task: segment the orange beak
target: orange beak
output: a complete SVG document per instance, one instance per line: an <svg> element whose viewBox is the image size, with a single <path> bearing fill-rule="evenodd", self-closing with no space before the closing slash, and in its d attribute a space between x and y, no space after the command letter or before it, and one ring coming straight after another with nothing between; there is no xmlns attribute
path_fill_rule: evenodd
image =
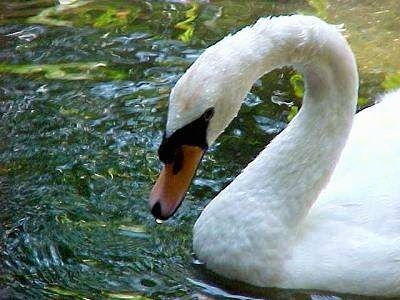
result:
<svg viewBox="0 0 400 300"><path fill-rule="evenodd" d="M174 214L183 200L199 164L204 153L204 149L194 146L182 145L182 167L176 172L174 172L174 162L165 164L151 192L149 200L149 204L152 214L158 219L165 220Z"/></svg>

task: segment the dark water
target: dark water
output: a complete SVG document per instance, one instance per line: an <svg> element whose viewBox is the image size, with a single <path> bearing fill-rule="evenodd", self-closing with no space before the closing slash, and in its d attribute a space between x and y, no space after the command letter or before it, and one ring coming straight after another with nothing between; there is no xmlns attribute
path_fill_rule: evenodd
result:
<svg viewBox="0 0 400 300"><path fill-rule="evenodd" d="M191 228L203 207L224 186L284 127L301 102L295 73L289 69L275 71L257 82L248 96L239 116L206 157L186 200L174 218L160 226L155 223L147 208L147 197L160 168L156 152L164 127L169 91L179 77L207 46L262 16L301 12L319 15L333 22L344 23L338 16L352 1L346 1L334 8L325 1L216 1L185 4L161 1L68 1L69 5L55 5L56 1L34 0L0 2L0 224L1 242L0 299L30 299L53 298L78 299L167 299L174 298L191 299L211 297L221 299L246 299L250 297L276 299L354 299L358 297L309 292L260 289L225 282L196 264L191 252ZM361 75L360 107L370 104L375 95L399 82L398 74L386 65L374 69L363 63L360 67ZM397 1L385 1L391 12ZM349 28L357 28L363 24L350 22ZM364 48L355 39L356 50Z"/></svg>

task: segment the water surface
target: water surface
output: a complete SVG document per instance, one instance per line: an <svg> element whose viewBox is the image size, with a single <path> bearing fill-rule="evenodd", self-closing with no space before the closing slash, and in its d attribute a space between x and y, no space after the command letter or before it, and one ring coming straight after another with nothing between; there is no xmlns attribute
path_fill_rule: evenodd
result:
<svg viewBox="0 0 400 300"><path fill-rule="evenodd" d="M358 59L361 83L359 105L360 109L372 103L377 94L400 84L398 52L400 1L211 1L180 3L176 1L63 1L37 0L0 2L0 131L2 138L0 149L1 298L31 299L35 298L128 299L212 298L227 299L267 298L272 299L357 299L359 297L316 292L258 289L245 285L232 284L204 270L193 258L191 251L191 228L202 209L285 125L301 104L298 77L291 69L274 71L257 82L247 97L239 116L206 156L186 200L174 218L160 226L154 221L147 208L147 197L160 168L156 152L160 142L166 116L168 95L175 82L207 46L263 16L301 12L320 16L333 23L345 23L346 33Z"/></svg>

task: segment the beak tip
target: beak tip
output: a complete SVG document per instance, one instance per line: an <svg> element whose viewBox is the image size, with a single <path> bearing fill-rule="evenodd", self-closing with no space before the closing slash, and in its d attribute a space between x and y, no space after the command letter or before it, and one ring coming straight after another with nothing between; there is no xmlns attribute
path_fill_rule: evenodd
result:
<svg viewBox="0 0 400 300"><path fill-rule="evenodd" d="M166 220L169 218L164 216L163 217L161 205L159 201L157 201L153 206L151 209L151 212L154 217L159 220Z"/></svg>
<svg viewBox="0 0 400 300"><path fill-rule="evenodd" d="M179 172L175 172L174 167L177 163L166 163L162 169L160 174L150 194L148 202L149 207L152 214L157 220L168 220L176 211L182 202L189 187L191 181L196 171L197 167L200 162L205 150L197 146L182 145L182 165Z"/></svg>

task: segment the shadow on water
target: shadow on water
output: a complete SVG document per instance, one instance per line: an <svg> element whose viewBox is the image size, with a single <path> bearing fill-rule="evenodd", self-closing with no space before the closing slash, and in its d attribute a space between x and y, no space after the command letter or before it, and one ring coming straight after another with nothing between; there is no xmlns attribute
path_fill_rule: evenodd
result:
<svg viewBox="0 0 400 300"><path fill-rule="evenodd" d="M285 69L272 72L256 82L238 117L207 155L187 198L174 218L159 227L150 216L146 202L149 191L160 167L156 152L161 139L167 108L169 91L179 77L204 49L227 34L255 21L260 16L299 12L310 13L337 20L327 1L206 1L181 4L176 1L59 1L62 5L55 5L54 1L38 0L0 3L0 152L0 218L1 248L0 298L33 299L41 298L116 299L216 298L221 299L275 298L280 299L360 299L356 297L320 293L261 289L224 281L193 263L191 252L191 228L201 210L212 197L232 180L249 161L283 128L301 105L301 80L293 70ZM360 108L369 105L375 94L398 84L400 76L390 68L372 69L361 67L361 85ZM347 9L338 4L336 10Z"/></svg>

